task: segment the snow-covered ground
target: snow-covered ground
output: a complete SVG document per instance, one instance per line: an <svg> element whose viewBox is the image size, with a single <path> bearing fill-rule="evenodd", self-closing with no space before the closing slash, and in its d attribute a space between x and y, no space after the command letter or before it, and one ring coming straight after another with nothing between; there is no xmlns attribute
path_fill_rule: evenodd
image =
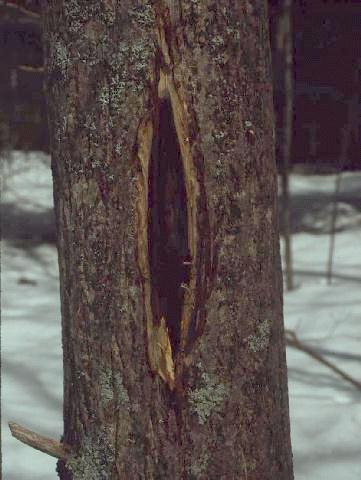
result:
<svg viewBox="0 0 361 480"><path fill-rule="evenodd" d="M11 437L7 423L13 421L52 438L59 439L62 432L62 360L58 272L56 248L53 244L40 242L54 236L51 216L52 194L51 173L45 156L34 154L27 158L17 152L12 161L2 168L2 199L3 236L1 258L2 304L2 428L3 480L56 480L55 459L22 444ZM334 264L334 278L330 286L326 280L329 239L330 203L335 181L335 175L312 176L295 174L290 177L294 217L293 251L296 289L289 293L285 291L285 318L286 328L295 330L300 339L357 379L361 381L361 247L361 172L343 174L339 202L339 217ZM292 348L287 349L292 437L296 480L361 480L361 392L307 355ZM39 234L31 225L32 220L44 230Z"/></svg>
<svg viewBox="0 0 361 480"><path fill-rule="evenodd" d="M2 295L1 301L2 311L1 339L2 371L2 440L3 474L4 480L54 480L58 478L55 472L56 459L28 447L12 438L7 425L9 421L14 421L46 436L59 439L62 432L62 360L59 289L57 254L55 245L40 243L39 233L29 234L31 230L24 223L22 212L30 218L37 218L36 214L52 206L52 181L50 167L44 161L44 155L35 155L25 156L16 154L13 162L2 164L2 193L1 197L2 219L1 273ZM11 215L7 215L8 210L12 213L14 204L17 208L14 223Z"/></svg>

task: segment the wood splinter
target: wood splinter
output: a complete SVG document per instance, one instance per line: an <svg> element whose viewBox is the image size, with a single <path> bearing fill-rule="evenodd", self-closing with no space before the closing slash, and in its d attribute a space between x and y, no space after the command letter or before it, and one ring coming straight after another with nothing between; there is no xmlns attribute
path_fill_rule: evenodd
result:
<svg viewBox="0 0 361 480"><path fill-rule="evenodd" d="M66 445L38 434L19 425L13 422L9 422L9 427L11 431L12 436L23 443L40 451L56 458L64 460L68 459L71 453L70 447Z"/></svg>

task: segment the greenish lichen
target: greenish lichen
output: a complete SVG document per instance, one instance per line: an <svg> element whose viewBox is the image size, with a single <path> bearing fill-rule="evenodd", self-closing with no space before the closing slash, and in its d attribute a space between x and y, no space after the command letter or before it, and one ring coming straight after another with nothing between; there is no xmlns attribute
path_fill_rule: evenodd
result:
<svg viewBox="0 0 361 480"><path fill-rule="evenodd" d="M258 335L250 335L247 339L249 349L253 352L258 352L264 350L268 345L270 340L271 326L269 321L265 320L257 327Z"/></svg>
<svg viewBox="0 0 361 480"><path fill-rule="evenodd" d="M224 139L226 135L227 134L223 131L218 129L216 130L215 128L212 133L215 140L215 141Z"/></svg>
<svg viewBox="0 0 361 480"><path fill-rule="evenodd" d="M100 88L100 89L97 96L97 100L100 104L102 109L104 109L109 106L110 98L110 94L108 85L105 85Z"/></svg>
<svg viewBox="0 0 361 480"><path fill-rule="evenodd" d="M224 401L228 394L228 387L222 383L218 382L216 378L209 375L208 373L204 372L201 376L203 385L189 392L188 398L191 408L197 415L200 424L205 424L209 417L215 412L220 412L223 408Z"/></svg>
<svg viewBox="0 0 361 480"><path fill-rule="evenodd" d="M115 452L113 447L106 432L97 430L90 434L84 436L80 449L77 455L72 455L69 459L66 464L67 469L71 471L74 480L106 480L111 478L112 467L115 457Z"/></svg>
<svg viewBox="0 0 361 480"><path fill-rule="evenodd" d="M51 35L50 46L51 50L49 56L50 62L49 66L51 71L58 69L65 77L68 68L71 64L71 58L68 50L66 46L62 40L55 34Z"/></svg>
<svg viewBox="0 0 361 480"><path fill-rule="evenodd" d="M96 89L96 106L102 111L109 109L110 114L109 123L114 121L113 117L123 113L127 115L126 108L127 100L131 94L139 96L146 88L152 77L153 67L152 59L155 53L156 47L154 28L154 9L150 2L145 1L133 7L127 12L122 12L122 16L117 17L112 4L90 0L84 3L77 0L64 0L64 16L70 35L65 40L58 34L53 34L53 39L49 42L52 48L51 60L51 70L60 70L63 80L67 80L69 67L80 62L90 68L105 68L108 72L106 80L101 76L102 82ZM120 38L116 41L111 33L113 25L120 25L133 23L136 31L138 25L139 33L132 38ZM97 78L95 69L94 78Z"/></svg>
<svg viewBox="0 0 361 480"><path fill-rule="evenodd" d="M130 49L130 53L135 72L142 75L146 74L149 67L149 54L148 47L144 41L139 41L134 43Z"/></svg>
<svg viewBox="0 0 361 480"><path fill-rule="evenodd" d="M225 31L227 34L229 36L235 40L235 41L239 41L240 39L240 33L239 28L235 28L228 26L227 26L225 30Z"/></svg>
<svg viewBox="0 0 361 480"><path fill-rule="evenodd" d="M251 472L255 470L257 466L257 462L255 460L251 460L251 458L249 461L244 463L244 470L248 472Z"/></svg>
<svg viewBox="0 0 361 480"><path fill-rule="evenodd" d="M114 24L116 17L115 12L114 10L110 8L106 8L106 6L104 6L100 14L100 17L108 27L112 26Z"/></svg>
<svg viewBox="0 0 361 480"><path fill-rule="evenodd" d="M132 21L143 27L153 27L155 23L154 11L153 7L149 4L139 5L131 8L128 12L130 17Z"/></svg>
<svg viewBox="0 0 361 480"><path fill-rule="evenodd" d="M70 31L75 32L79 31L83 24L83 22L79 20L83 19L86 9L82 8L77 0L64 0L64 14L66 19L68 19L71 24L70 27Z"/></svg>
<svg viewBox="0 0 361 480"><path fill-rule="evenodd" d="M67 117L65 116L57 119L57 121L55 123L55 134L57 141L61 141L61 140L66 138L67 136L66 132L67 130Z"/></svg>
<svg viewBox="0 0 361 480"><path fill-rule="evenodd" d="M189 0L188 2L184 2L184 6L182 7L184 10L184 14L190 17L191 20L195 21L197 17L201 12L201 0Z"/></svg>
<svg viewBox="0 0 361 480"><path fill-rule="evenodd" d="M83 10L78 1L76 0L64 0L64 13L66 17L75 18L79 18L82 14Z"/></svg>
<svg viewBox="0 0 361 480"><path fill-rule="evenodd" d="M121 375L117 372L114 376L114 383L116 400L118 404L127 407L128 409L130 405L130 401L127 390L124 386L123 381Z"/></svg>
<svg viewBox="0 0 361 480"><path fill-rule="evenodd" d="M103 404L105 404L113 400L114 393L113 386L112 377L112 373L110 369L106 369L106 370L101 371L99 378L100 392L101 400Z"/></svg>
<svg viewBox="0 0 361 480"><path fill-rule="evenodd" d="M107 52L109 48L109 38L105 35L97 40L90 38L85 34L74 42L74 56L81 62L91 67L97 65L105 60L107 56Z"/></svg>
<svg viewBox="0 0 361 480"><path fill-rule="evenodd" d="M154 48L148 40L142 38L134 40L132 44L121 42L117 46L116 51L109 56L107 60L110 66L111 70L109 89L109 101L112 109L116 112L120 110L126 99L126 95L131 92L137 94L142 92L146 83L150 80L151 72L151 58L154 53Z"/></svg>
<svg viewBox="0 0 361 480"><path fill-rule="evenodd" d="M238 45L240 36L238 31L232 27L228 26L220 32L216 30L214 34L210 34L209 39L209 46L211 50L212 54L212 60L220 66L225 65L229 60L233 54Z"/></svg>
<svg viewBox="0 0 361 480"><path fill-rule="evenodd" d="M64 0L64 14L69 24L70 31L74 33L78 32L79 30L84 24L86 22L92 18L96 18L101 20L109 27L113 25L115 21L115 10L103 2L89 0L85 3L77 0Z"/></svg>
<svg viewBox="0 0 361 480"><path fill-rule="evenodd" d="M224 38L220 35L216 35L212 38L211 38L210 43L211 49L212 47L214 48L223 47L225 43Z"/></svg>
<svg viewBox="0 0 361 480"><path fill-rule="evenodd" d="M87 113L85 117L85 119L83 123L84 128L85 128L91 131L95 131L96 130L96 126L94 121L94 117L91 115L90 115Z"/></svg>
<svg viewBox="0 0 361 480"><path fill-rule="evenodd" d="M124 100L125 99L127 83L123 80L122 80L118 74L117 74L111 78L109 91L110 93L110 103L111 107L115 112L119 111Z"/></svg>
<svg viewBox="0 0 361 480"><path fill-rule="evenodd" d="M98 187L97 183L95 179L90 178L88 181L84 181L84 179L81 179L73 184L74 198L78 205L82 205L89 206L93 207L96 203L98 199Z"/></svg>
<svg viewBox="0 0 361 480"><path fill-rule="evenodd" d="M115 149L114 147L116 153L119 155L121 155L121 154L123 150L123 144L119 142L115 145Z"/></svg>
<svg viewBox="0 0 361 480"><path fill-rule="evenodd" d="M203 452L203 454L193 463L192 463L188 469L190 476L190 480L197 480L205 471L207 467L209 460L209 456L208 452Z"/></svg>
<svg viewBox="0 0 361 480"><path fill-rule="evenodd" d="M100 103L102 111L107 108L111 108L114 112L118 112L121 108L122 104L124 101L127 87L127 83L120 78L119 74L115 74L110 80L110 83L106 85L102 85L98 91L97 100L99 104Z"/></svg>
<svg viewBox="0 0 361 480"><path fill-rule="evenodd" d="M130 403L129 398L127 391L124 386L122 378L118 371L114 376L111 369L106 369L101 371L99 376L100 390L100 394L102 403L105 404L113 400L120 406L128 408Z"/></svg>
<svg viewBox="0 0 361 480"><path fill-rule="evenodd" d="M91 166L93 169L98 168L102 166L102 164L99 159L96 159L91 161Z"/></svg>

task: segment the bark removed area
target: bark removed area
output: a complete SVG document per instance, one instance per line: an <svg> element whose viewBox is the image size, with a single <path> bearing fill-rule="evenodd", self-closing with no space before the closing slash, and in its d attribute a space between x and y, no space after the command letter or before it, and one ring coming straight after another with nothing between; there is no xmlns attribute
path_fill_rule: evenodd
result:
<svg viewBox="0 0 361 480"><path fill-rule="evenodd" d="M197 297L201 297L200 291L203 287L199 272L203 270L202 265L207 259L200 255L197 243L200 239L197 217L205 204L205 198L200 198L200 188L196 169L190 146L190 134L187 123L186 104L182 102L175 88L172 78L160 69L154 117L141 126L138 133L138 156L142 169L139 179L139 194L138 217L139 221L138 258L144 281L145 303L148 343L148 354L151 367L168 385L172 391L175 385L176 369L180 373L190 361L190 353L194 342L201 332L202 321L197 325Z"/></svg>

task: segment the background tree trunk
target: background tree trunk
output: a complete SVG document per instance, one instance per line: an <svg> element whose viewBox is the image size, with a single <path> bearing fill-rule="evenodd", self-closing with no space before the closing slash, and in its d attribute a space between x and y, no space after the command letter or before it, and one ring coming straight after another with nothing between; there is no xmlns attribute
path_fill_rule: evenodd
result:
<svg viewBox="0 0 361 480"><path fill-rule="evenodd" d="M293 17L292 13L293 5L293 0L282 0L281 10L276 23L277 27L274 58L275 56L274 68L282 73L282 78L276 73L276 80L281 83L276 87L279 93L276 99L276 114L279 126L277 139L278 145L277 149L280 156L282 193L282 225L284 240L284 254L287 290L294 289L292 258L292 250L291 205L291 201L289 189L289 175L292 162L291 158L293 134L293 26Z"/></svg>
<svg viewBox="0 0 361 480"><path fill-rule="evenodd" d="M46 88L50 121L55 206L57 219L64 353L64 441L74 449L70 461L57 464L61 479L90 479L293 479L292 469L282 311L282 286L276 205L276 173L274 159L274 129L266 0L229 3L224 0L164 1L106 0L43 2L46 61Z"/></svg>

